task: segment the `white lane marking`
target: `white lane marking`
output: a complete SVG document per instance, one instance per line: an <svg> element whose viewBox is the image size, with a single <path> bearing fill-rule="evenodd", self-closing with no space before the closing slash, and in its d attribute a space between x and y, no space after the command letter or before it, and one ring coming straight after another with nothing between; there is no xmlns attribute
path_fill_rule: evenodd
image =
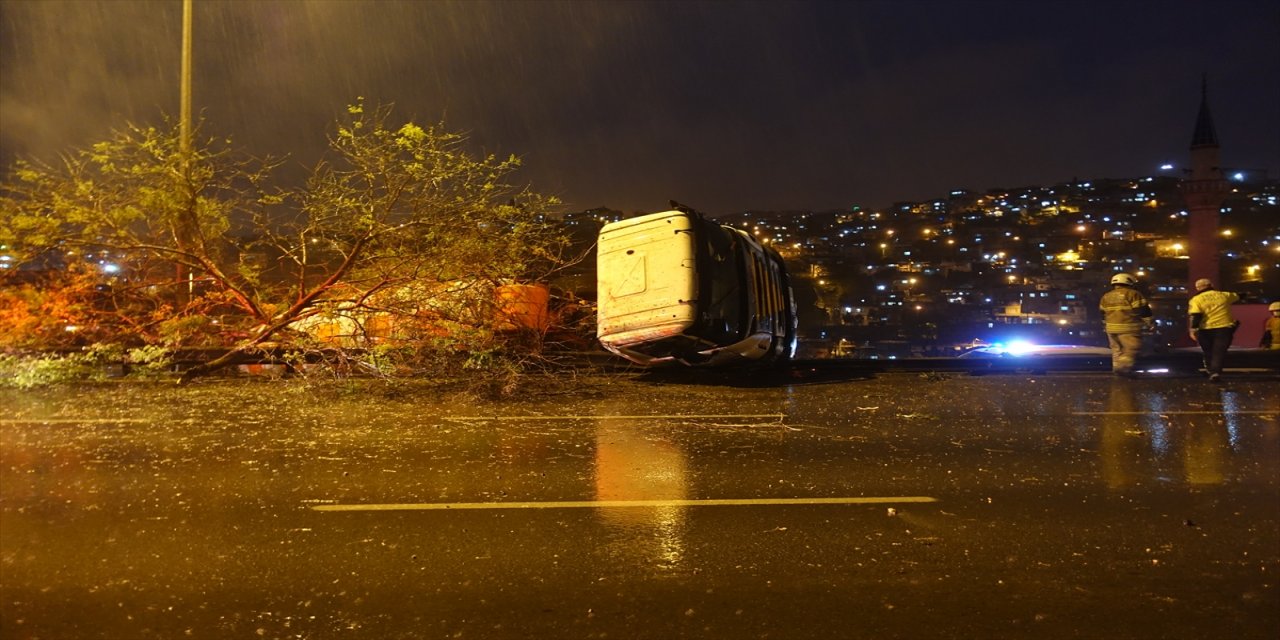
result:
<svg viewBox="0 0 1280 640"><path fill-rule="evenodd" d="M1275 415L1280 411L1252 410L1200 410L1198 411L1107 411L1085 412L1072 412L1072 415L1086 416L1091 415L1160 415L1165 416L1174 415Z"/></svg>
<svg viewBox="0 0 1280 640"><path fill-rule="evenodd" d="M732 499L674 500L618 500L584 501L515 502L427 503L355 504L326 504L310 505L311 509L318 511L398 511L453 510L535 509L692 507L701 506L770 506L793 505L864 504L926 503L937 502L936 498L924 496L885 496L880 497L787 498Z"/></svg>
<svg viewBox="0 0 1280 640"><path fill-rule="evenodd" d="M528 416L445 416L444 420L455 421L560 421L606 419L624 419L628 420L647 419L717 419L726 418L749 419L772 419L779 420L784 418L785 414L683 414L679 415L560 415L540 416L536 415Z"/></svg>

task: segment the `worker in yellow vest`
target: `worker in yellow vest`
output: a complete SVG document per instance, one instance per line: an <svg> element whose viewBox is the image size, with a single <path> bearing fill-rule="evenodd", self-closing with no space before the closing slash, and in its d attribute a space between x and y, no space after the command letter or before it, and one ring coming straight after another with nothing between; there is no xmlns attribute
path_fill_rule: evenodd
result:
<svg viewBox="0 0 1280 640"><path fill-rule="evenodd" d="M1211 381L1219 382L1227 352L1232 342L1235 331L1239 324L1232 315L1230 305L1239 300L1237 293L1216 290L1209 279L1202 278L1195 282L1196 295L1191 298L1188 306L1190 335L1202 349L1205 369Z"/></svg>

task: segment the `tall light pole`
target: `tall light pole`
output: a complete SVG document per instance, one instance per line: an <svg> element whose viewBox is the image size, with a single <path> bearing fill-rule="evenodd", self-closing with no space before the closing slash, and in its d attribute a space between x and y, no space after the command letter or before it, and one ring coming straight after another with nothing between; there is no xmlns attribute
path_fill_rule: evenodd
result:
<svg viewBox="0 0 1280 640"><path fill-rule="evenodd" d="M181 62L180 115L180 150L185 161L189 159L191 148L191 114L192 104L191 91L192 69L192 29L193 25L192 14L193 0L183 0L183 25Z"/></svg>
<svg viewBox="0 0 1280 640"><path fill-rule="evenodd" d="M183 0L183 22L180 85L180 136L179 145L181 169L183 181L189 185L191 174L192 133L191 126L192 94L191 90L192 74L192 39L193 23L192 16L193 0ZM177 223L176 235L179 250L190 251L193 244L197 226L194 210L194 194L191 194ZM186 280L185 292L180 287L177 293L180 307L186 305L194 295L194 273L180 261L177 265L179 282Z"/></svg>

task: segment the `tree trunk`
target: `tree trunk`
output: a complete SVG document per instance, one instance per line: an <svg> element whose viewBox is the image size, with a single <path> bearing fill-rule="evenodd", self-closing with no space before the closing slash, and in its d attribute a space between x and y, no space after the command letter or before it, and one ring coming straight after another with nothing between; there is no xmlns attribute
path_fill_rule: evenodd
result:
<svg viewBox="0 0 1280 640"><path fill-rule="evenodd" d="M250 347L257 343L252 343L235 347L224 354L212 360L198 364L183 372L177 381L177 385L185 385L195 378L215 372L237 363Z"/></svg>

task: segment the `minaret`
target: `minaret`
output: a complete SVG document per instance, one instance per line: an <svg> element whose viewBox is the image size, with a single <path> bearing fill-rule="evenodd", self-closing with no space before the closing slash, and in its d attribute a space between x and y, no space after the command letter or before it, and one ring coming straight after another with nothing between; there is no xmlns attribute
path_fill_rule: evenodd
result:
<svg viewBox="0 0 1280 640"><path fill-rule="evenodd" d="M1179 187L1188 209L1188 242L1189 248L1188 291L1194 294L1194 282L1201 278L1209 278L1217 287L1221 287L1218 248L1218 223L1221 205L1229 191L1219 163L1219 147L1208 104L1206 75L1202 82L1202 99L1190 147L1190 164L1189 175L1181 181Z"/></svg>

